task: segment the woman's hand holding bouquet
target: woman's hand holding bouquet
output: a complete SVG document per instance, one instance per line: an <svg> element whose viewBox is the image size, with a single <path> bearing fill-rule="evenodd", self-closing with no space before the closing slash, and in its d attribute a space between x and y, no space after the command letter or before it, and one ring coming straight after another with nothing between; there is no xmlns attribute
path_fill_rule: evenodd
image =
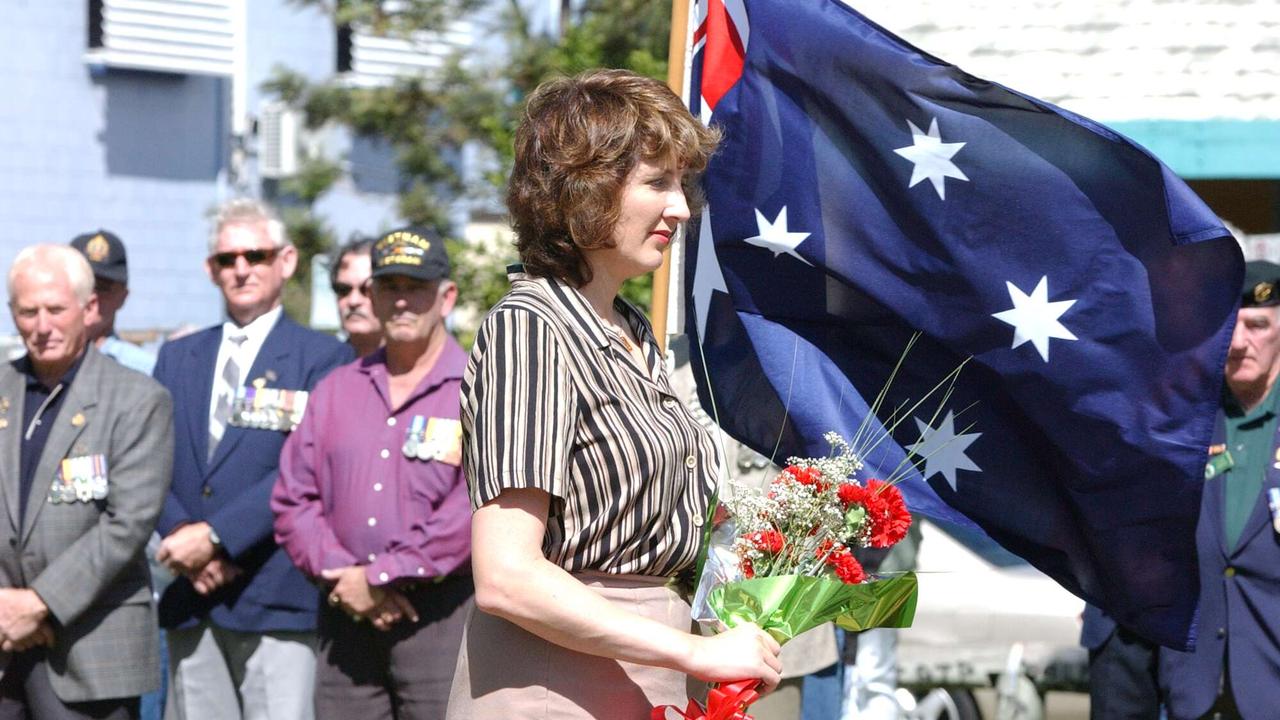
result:
<svg viewBox="0 0 1280 720"><path fill-rule="evenodd" d="M856 477L863 464L848 443L834 432L825 436L835 450L830 458L793 458L764 491L741 489L727 503L728 515L716 519L693 605L694 617L710 629L724 633L760 628L780 644L815 626L831 621L849 630L909 626L914 615L917 585L912 572L890 578L868 577L852 552L859 547L887 548L904 538L912 520L899 490L890 483L872 479L860 483ZM746 707L758 696L756 679L718 684L711 692L705 710L693 702L683 711L671 705L654 709L652 718L659 720L672 708L690 720L747 720ZM717 679L736 671L744 659L725 658L722 668L697 675ZM759 672L744 672L743 677L760 678Z"/></svg>

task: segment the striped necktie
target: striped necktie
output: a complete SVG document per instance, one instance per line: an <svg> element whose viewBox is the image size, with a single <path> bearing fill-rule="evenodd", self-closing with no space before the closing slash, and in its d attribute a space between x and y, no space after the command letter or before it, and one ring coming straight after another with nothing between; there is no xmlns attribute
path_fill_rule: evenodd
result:
<svg viewBox="0 0 1280 720"><path fill-rule="evenodd" d="M222 381L217 402L209 425L208 460L212 459L218 445L224 434L230 416L236 388L240 385L240 369L236 358L247 336L241 334L237 335L229 335L225 338L230 344L220 377Z"/></svg>

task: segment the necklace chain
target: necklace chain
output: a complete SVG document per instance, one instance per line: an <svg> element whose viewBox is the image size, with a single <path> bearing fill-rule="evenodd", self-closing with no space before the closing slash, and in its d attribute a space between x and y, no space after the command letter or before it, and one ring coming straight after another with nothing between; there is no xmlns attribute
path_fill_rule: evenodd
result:
<svg viewBox="0 0 1280 720"><path fill-rule="evenodd" d="M626 321L619 323L606 319L604 316L597 313L597 317L605 329L619 340L628 354L633 353L636 348L636 344L631 341L627 333L624 329Z"/></svg>
<svg viewBox="0 0 1280 720"><path fill-rule="evenodd" d="M627 352L630 353L634 351L635 347L621 325L612 322L601 318L601 321L605 328L620 341Z"/></svg>

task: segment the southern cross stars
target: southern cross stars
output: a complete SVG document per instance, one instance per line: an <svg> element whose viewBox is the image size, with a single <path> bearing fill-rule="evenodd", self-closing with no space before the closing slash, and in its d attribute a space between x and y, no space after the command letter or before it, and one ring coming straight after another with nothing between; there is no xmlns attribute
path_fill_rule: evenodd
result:
<svg viewBox="0 0 1280 720"><path fill-rule="evenodd" d="M809 236L809 232L789 232L787 225L787 210L784 205L773 222L769 222L759 209L755 210L758 232L756 236L745 238L745 242L770 250L774 253L775 257L780 254L785 253L807 264L812 265L797 252L796 247Z"/></svg>
<svg viewBox="0 0 1280 720"><path fill-rule="evenodd" d="M925 460L926 466L922 476L927 479L937 473L941 473L953 490L957 489L956 470L963 470L981 472L981 468L976 465L965 453L968 447L982 435L982 433L968 433L956 435L953 412L949 411L938 427L934 429L918 418L914 418L921 435L919 440L910 449L910 453L918 456Z"/></svg>
<svg viewBox="0 0 1280 720"><path fill-rule="evenodd" d="M1049 338L1075 341L1077 337L1063 326L1059 319L1076 301L1068 300L1048 302L1047 276L1043 276L1030 295L1025 294L1011 282L1006 283L1014 308L993 314L994 317L1015 327L1011 350L1027 342L1031 342L1046 363L1049 359Z"/></svg>
<svg viewBox="0 0 1280 720"><path fill-rule="evenodd" d="M927 133L921 130L909 120L907 121L912 133L913 145L893 150L894 152L912 162L914 166L908 187L913 187L927 178L931 182L940 199L945 199L944 179L948 177L968 182L967 176L950 160L966 144L962 142L946 143L941 142L937 119L933 118Z"/></svg>

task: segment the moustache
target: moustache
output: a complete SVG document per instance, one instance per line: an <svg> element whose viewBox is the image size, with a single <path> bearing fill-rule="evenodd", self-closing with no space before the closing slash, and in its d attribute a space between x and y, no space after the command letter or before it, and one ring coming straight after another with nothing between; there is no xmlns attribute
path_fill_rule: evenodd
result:
<svg viewBox="0 0 1280 720"><path fill-rule="evenodd" d="M352 307L345 312L342 319L350 319L358 317L368 320L373 320L372 316L365 312L362 308L356 307Z"/></svg>

